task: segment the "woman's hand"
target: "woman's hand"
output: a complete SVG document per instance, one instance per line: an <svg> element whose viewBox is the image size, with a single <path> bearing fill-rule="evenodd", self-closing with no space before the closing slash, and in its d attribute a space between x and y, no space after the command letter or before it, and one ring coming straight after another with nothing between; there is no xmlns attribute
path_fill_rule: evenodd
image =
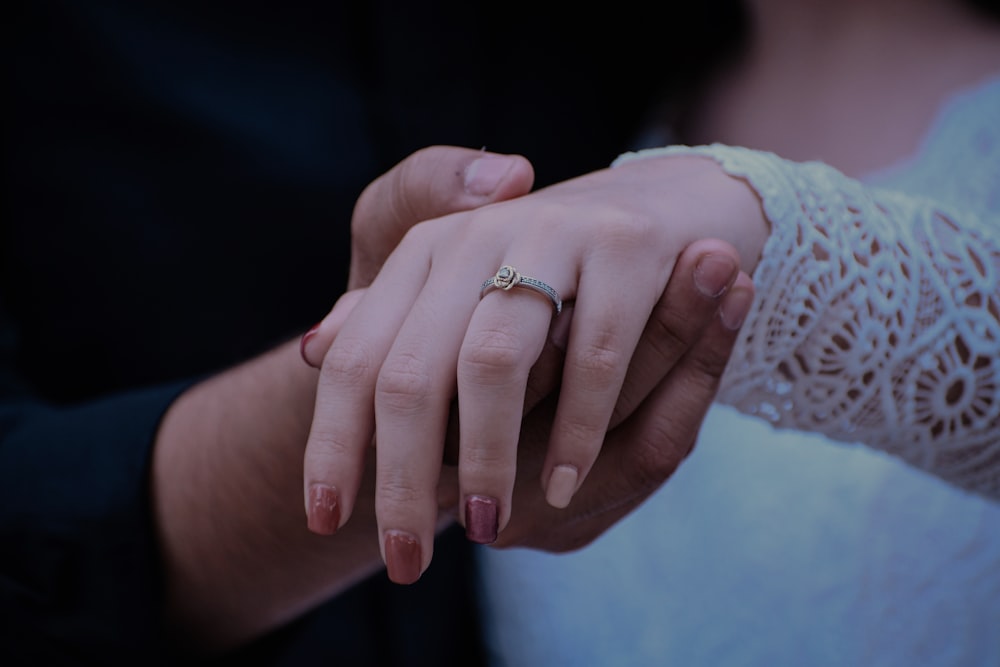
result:
<svg viewBox="0 0 1000 667"><path fill-rule="evenodd" d="M538 478L544 469L548 433L557 404L557 395L549 395L528 414L522 427L510 521L493 544L498 547L528 547L556 553L582 548L634 509L665 482L692 451L706 413L715 398L741 324L753 301L753 284L748 276L741 272L729 290L717 296L706 295L695 285L699 261L707 256L736 258L732 249L714 240L695 242L683 252L637 348L609 430L588 477L566 509L557 509L547 502Z"/></svg>
<svg viewBox="0 0 1000 667"><path fill-rule="evenodd" d="M341 296L340 307L331 312L346 315L362 292L374 279L384 262L411 228L423 221L521 196L530 192L535 175L529 160L517 155L505 155L454 146L430 146L414 152L366 187L355 204L351 225L352 250L347 293ZM301 352L304 358L310 340L316 336L332 341L334 332L343 322L337 315L327 317L307 332L301 340ZM328 343L315 348L328 349Z"/></svg>
<svg viewBox="0 0 1000 667"><path fill-rule="evenodd" d="M741 324L753 301L753 284L742 271L730 289L716 292L706 282L704 258L717 267L739 261L734 250L722 242L706 240L693 243L680 256L671 278L650 319L637 350L602 449L584 484L566 510L550 506L538 481L543 468L557 396L554 392L562 369L564 351L549 340L529 377L517 456L517 470L510 521L493 545L497 547L523 547L555 552L571 551L589 543L637 506L669 478L693 448L705 414L714 399ZM343 297L323 322L322 333L309 343L308 362L318 367L344 321L365 292L358 289ZM458 507L459 492L456 475L446 466L439 482L438 499L442 507ZM457 416L451 413L445 459L454 461L458 447ZM405 567L389 575L406 584Z"/></svg>
<svg viewBox="0 0 1000 667"><path fill-rule="evenodd" d="M509 521L519 435L529 374L550 335L558 339L569 318L553 317L553 303L531 290L493 291L480 300L480 287L501 265L512 264L554 288L567 301L575 300L561 384L541 476L549 504L565 507L590 470L613 418L626 418L628 411L613 412L624 387L640 387L632 406L656 385L646 381L625 383L631 360L636 359L631 375L652 375L642 356L632 357L681 250L699 237L714 236L731 241L744 257L756 258L767 232L757 201L747 186L723 174L713 162L696 158L669 158L600 171L515 200L426 222L410 230L349 318L324 359L305 465L306 495L331 498L339 516L322 524L332 532L350 516L365 452L378 429L377 505L383 554L404 554L419 561L418 575L429 563L437 509L437 485L451 399L459 395L461 517L472 540L491 542ZM722 273L726 279L714 287L721 293L736 274L735 261L727 267L703 266L705 276Z"/></svg>
<svg viewBox="0 0 1000 667"><path fill-rule="evenodd" d="M374 279L386 259L410 228L421 221L460 211L472 210L487 204L524 195L531 190L534 174L530 163L522 156L504 155L451 146L432 146L413 153L381 177L372 182L362 193L355 206L352 218L352 246L348 290L367 287Z"/></svg>
<svg viewBox="0 0 1000 667"><path fill-rule="evenodd" d="M271 351L193 385L173 402L160 424L153 450L151 493L164 576L164 616L182 644L207 648L231 647L284 623L378 570L382 563L376 542L374 467L369 464L351 525L329 539L305 530L299 493L302 486L302 460L312 418L318 372L302 363L298 341L289 341ZM531 166L521 157L490 156L474 150L438 147L419 152L376 181L355 210L354 228L363 238L367 267L378 266L391 249L387 244L422 219L446 214L464 206L478 206L526 192L531 185ZM441 525L451 522L453 506L441 510ZM508 169L481 169L483 157Z"/></svg>

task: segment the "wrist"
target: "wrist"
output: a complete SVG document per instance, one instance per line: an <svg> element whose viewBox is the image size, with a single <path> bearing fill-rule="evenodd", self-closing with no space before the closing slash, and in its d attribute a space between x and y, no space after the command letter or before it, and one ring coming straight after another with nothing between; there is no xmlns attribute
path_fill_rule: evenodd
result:
<svg viewBox="0 0 1000 667"><path fill-rule="evenodd" d="M685 234L684 246L698 239L715 238L729 242L738 252L741 259L741 269L751 276L758 263L771 231L770 224L764 212L763 203L756 191L746 179L729 174L714 158L704 155L664 151L672 149L656 149L649 151L627 155L615 162L615 169L636 172L636 176L666 194L667 224Z"/></svg>

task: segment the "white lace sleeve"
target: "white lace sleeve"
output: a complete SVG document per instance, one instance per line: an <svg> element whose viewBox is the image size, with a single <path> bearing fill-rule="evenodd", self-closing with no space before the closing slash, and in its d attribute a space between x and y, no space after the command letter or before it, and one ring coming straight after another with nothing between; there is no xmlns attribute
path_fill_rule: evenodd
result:
<svg viewBox="0 0 1000 667"><path fill-rule="evenodd" d="M760 197L773 230L753 278L758 294L724 378L719 400L770 421L776 427L815 431L840 441L859 442L885 451L959 486L1000 499L1000 222L894 191L868 187L821 163L794 163L769 153L715 144L699 147L676 146L625 154L616 162L666 154L700 154L715 159L731 175L747 180Z"/></svg>

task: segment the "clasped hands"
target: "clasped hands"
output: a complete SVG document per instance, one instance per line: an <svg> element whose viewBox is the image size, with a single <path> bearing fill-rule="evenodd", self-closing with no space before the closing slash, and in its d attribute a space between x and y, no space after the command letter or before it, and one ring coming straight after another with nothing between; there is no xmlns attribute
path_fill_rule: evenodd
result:
<svg viewBox="0 0 1000 667"><path fill-rule="evenodd" d="M314 417L304 457L305 504L311 531L330 535L349 520L368 456L375 455L378 536L390 579L400 583L414 582L429 564L443 509L454 508L470 539L478 542L564 551L585 545L634 508L668 478L692 449L704 416L713 398L754 291L734 245L723 241L734 220L719 220L719 168L700 158L671 158L603 170L532 192L532 168L524 158L436 146L414 154L365 189L354 213L351 288L319 326L303 338L303 357L320 371ZM558 315L546 295L524 289L479 291L482 283L507 264L554 288L566 305Z"/></svg>

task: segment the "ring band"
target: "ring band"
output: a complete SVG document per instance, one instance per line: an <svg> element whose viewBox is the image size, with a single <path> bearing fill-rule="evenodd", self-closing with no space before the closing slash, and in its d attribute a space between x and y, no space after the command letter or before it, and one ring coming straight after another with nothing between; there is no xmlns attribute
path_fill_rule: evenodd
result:
<svg viewBox="0 0 1000 667"><path fill-rule="evenodd" d="M490 278L481 285L480 297L481 299L490 288L494 288L508 291L515 287L522 287L530 289L544 295L550 299L557 315L562 312L562 301L558 293L549 285L539 280L522 275L513 267L509 265L504 265Z"/></svg>

